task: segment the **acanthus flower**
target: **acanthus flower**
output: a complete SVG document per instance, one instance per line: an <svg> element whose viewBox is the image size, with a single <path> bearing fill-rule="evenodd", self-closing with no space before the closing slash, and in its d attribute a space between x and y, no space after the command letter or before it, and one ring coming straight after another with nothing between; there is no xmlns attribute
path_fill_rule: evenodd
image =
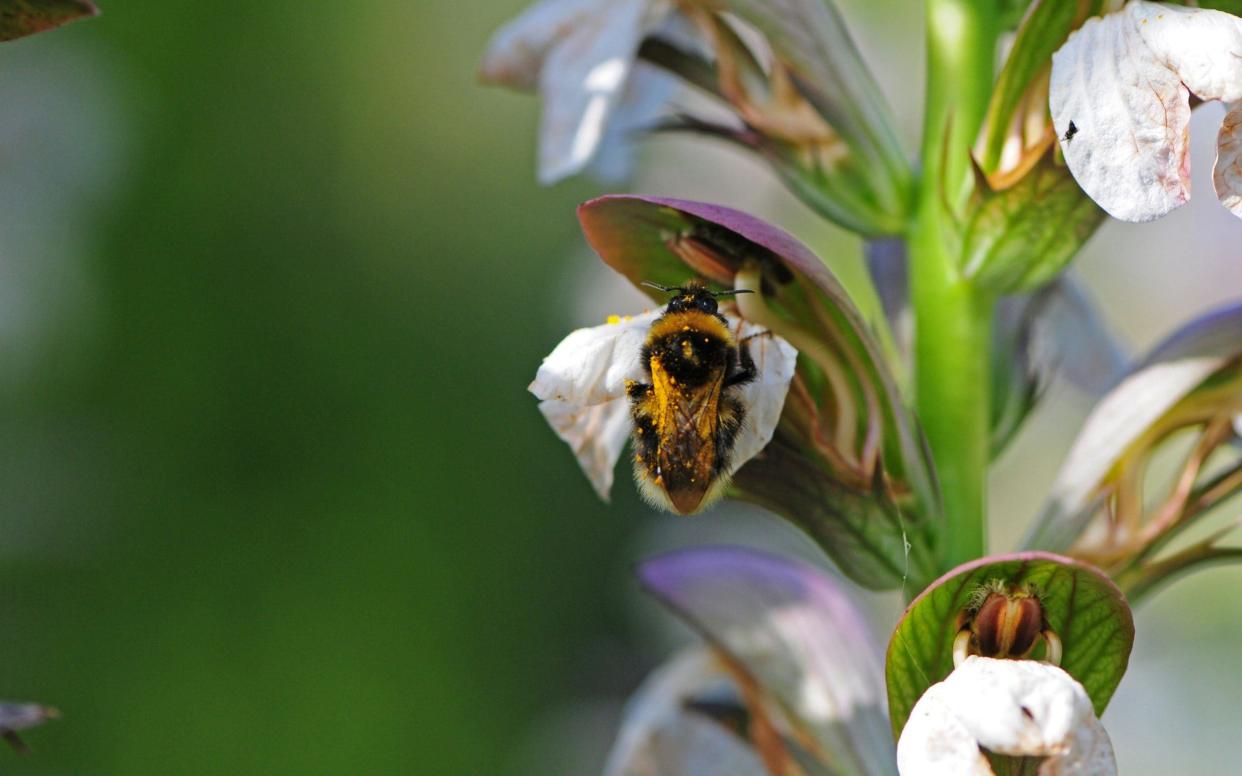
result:
<svg viewBox="0 0 1242 776"><path fill-rule="evenodd" d="M691 281L740 294L722 312L729 340L749 351L757 368L754 382L739 381L719 396L739 400L746 416L721 483L733 474L733 495L764 507L796 524L830 553L847 575L869 588L888 589L933 577L932 543L939 519L934 480L918 431L899 394L889 363L868 324L822 261L792 236L752 216L718 205L652 197L607 196L584 204L578 212L588 241L604 261L656 300L668 301L665 291L651 292L651 285L681 286ZM638 440L640 408L632 389L651 378L651 359L641 356L657 312L572 333L545 362L531 388L541 400L541 410L560 437L570 444L599 495L606 497L613 480L612 470L629 437ZM659 475L644 477L642 444L635 444L636 476L654 502L685 514L697 511L720 492L677 494ZM721 428L736 417L720 406Z"/></svg>
<svg viewBox="0 0 1242 776"><path fill-rule="evenodd" d="M605 771L606 776L802 776L841 772L866 776L992 775L994 766L979 749L985 746L995 759L1046 757L1039 774L1116 774L1111 744L1097 714L1120 673L1108 658L1128 654L1131 635L1111 619L1093 634L1070 623L1077 617L1091 619L1120 604L1112 587L1090 570L1065 565L1053 556L1028 555L977 563L945 578L910 607L903 625L923 632L915 648L896 662L890 645L887 675L889 689L886 709L877 648L861 610L833 579L806 562L737 547L710 547L675 551L640 563L637 572L642 587L695 631L703 642L684 649L649 678L630 703ZM951 615L975 580L991 573L1014 579L1038 579L1047 585L1051 616L1067 635L1067 669L1034 659L1001 659L972 655L953 668L951 631L929 640L924 617ZM903 710L890 735L884 719L892 707ZM1075 677L1093 671L1090 689Z"/></svg>

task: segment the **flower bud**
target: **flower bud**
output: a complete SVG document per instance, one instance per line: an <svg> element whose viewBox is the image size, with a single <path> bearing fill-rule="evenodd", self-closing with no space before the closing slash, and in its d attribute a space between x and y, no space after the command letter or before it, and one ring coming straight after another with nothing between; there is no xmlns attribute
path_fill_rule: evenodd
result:
<svg viewBox="0 0 1242 776"><path fill-rule="evenodd" d="M1042 606L1037 598L1022 590L1012 594L997 592L990 593L980 607L971 624L980 656L1001 658L1026 656L1032 649L1042 629Z"/></svg>
<svg viewBox="0 0 1242 776"><path fill-rule="evenodd" d="M971 654L992 658L1022 659L1029 656L1042 635L1045 641L1045 659L1054 664L1059 663L1061 652L1060 640L1048 627L1041 602L1037 593L1026 585L1011 588L1000 580L993 580L976 592L970 605L963 614L964 621L954 642L953 656L955 665L959 665Z"/></svg>

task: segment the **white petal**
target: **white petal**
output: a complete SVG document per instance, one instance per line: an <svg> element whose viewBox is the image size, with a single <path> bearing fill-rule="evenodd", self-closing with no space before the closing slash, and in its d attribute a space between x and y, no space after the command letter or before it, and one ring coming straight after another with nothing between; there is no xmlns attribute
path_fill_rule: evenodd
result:
<svg viewBox="0 0 1242 776"><path fill-rule="evenodd" d="M979 749L978 742L963 722L958 719L952 707L940 698L939 685L933 685L919 700L908 719L897 747L898 770L902 776L993 776L993 772L986 758Z"/></svg>
<svg viewBox="0 0 1242 776"><path fill-rule="evenodd" d="M684 702L705 692L713 691L730 681L716 659L705 649L692 649L682 653L650 676L627 706L623 723L604 771L604 776L764 776L767 772L755 752L740 738L701 714L687 710Z"/></svg>
<svg viewBox="0 0 1242 776"><path fill-rule="evenodd" d="M788 342L751 323L743 323L739 331L737 320L730 319L730 324L739 341L745 340L758 371L757 379L737 389L737 397L747 409L747 418L736 439L729 470L725 473L730 476L745 463L759 453L771 440L780 417L795 369L797 352Z"/></svg>
<svg viewBox="0 0 1242 776"><path fill-rule="evenodd" d="M1216 193L1223 205L1238 217L1242 217L1242 100L1232 104L1224 119L1218 137L1218 150L1213 180Z"/></svg>
<svg viewBox="0 0 1242 776"><path fill-rule="evenodd" d="M626 381L644 379L640 356L650 325L662 312L652 311L599 326L576 330L564 339L544 361L528 389L541 400L540 409L557 435L571 447L582 469L601 498L607 502L614 479L614 469L632 429L625 389Z"/></svg>
<svg viewBox="0 0 1242 776"><path fill-rule="evenodd" d="M597 6L589 15L584 16L550 52L540 73L540 91L543 101L539 151L539 177L542 182L551 183L581 171L594 156L628 79L641 41L669 11L667 0L610 0Z"/></svg>
<svg viewBox="0 0 1242 776"><path fill-rule="evenodd" d="M624 396L627 380L642 380L645 376L640 360L640 354L652 322L663 313L659 309L631 317L627 317L599 326L575 330L564 339L542 363L529 389L540 400L554 400L580 406L598 405Z"/></svg>
<svg viewBox="0 0 1242 776"><path fill-rule="evenodd" d="M600 0L543 0L533 5L494 34L485 53L480 69L480 78L486 82L527 90L535 90L544 61L555 44L566 36L572 29L598 10L601 5Z"/></svg>
<svg viewBox="0 0 1242 776"><path fill-rule="evenodd" d="M898 767L903 776L935 776L953 774L989 774L993 772L980 755L980 746L1000 755L1047 757L1038 772L1042 775L1106 776L1117 773L1111 742L1094 713L1090 699L1080 684L1058 667L1030 660L1000 660L971 656L944 681L930 687L916 705L898 743Z"/></svg>
<svg viewBox="0 0 1242 776"><path fill-rule="evenodd" d="M1242 100L1242 20L1219 11L1187 8L1133 0L1121 12L1087 21L1054 56L1049 107L1068 166L1083 190L1115 218L1131 221L1152 220L1183 204L1189 197L1188 125L1190 116L1189 97L1191 92L1204 99Z"/></svg>
<svg viewBox="0 0 1242 776"><path fill-rule="evenodd" d="M632 428L626 391L627 381L644 381L647 377L640 356L652 322L663 313L659 309L639 315L572 332L545 358L528 390L541 400L540 409L559 437L571 446L581 467L600 496L606 500L614 478L613 471ZM727 476L731 474L771 442L796 365L796 350L786 342L755 325L728 318L730 327L739 340L752 337L747 343L759 374L753 382L733 390L749 412L737 437Z"/></svg>
<svg viewBox="0 0 1242 776"><path fill-rule="evenodd" d="M611 488L614 480L614 470L632 430L629 405L626 399L620 398L601 404L584 406L553 400L541 401L539 408L557 435L572 448L579 464L602 500L609 501Z"/></svg>
<svg viewBox="0 0 1242 776"><path fill-rule="evenodd" d="M1135 29L1163 66L1176 73L1189 90L1201 99L1233 101L1242 98L1242 19L1216 10L1190 8L1139 0L1127 6L1126 12L1134 21Z"/></svg>
<svg viewBox="0 0 1242 776"><path fill-rule="evenodd" d="M605 126L597 155L589 171L602 182L615 183L626 178L632 170L639 134L653 127L664 113L666 106L678 88L678 81L667 73L643 62L636 62L620 100L615 107L613 117Z"/></svg>

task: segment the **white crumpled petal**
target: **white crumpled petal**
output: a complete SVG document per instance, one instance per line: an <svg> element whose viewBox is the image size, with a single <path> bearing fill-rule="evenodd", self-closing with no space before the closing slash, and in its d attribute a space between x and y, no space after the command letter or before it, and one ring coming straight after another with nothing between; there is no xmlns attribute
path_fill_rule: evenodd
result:
<svg viewBox="0 0 1242 776"><path fill-rule="evenodd" d="M1218 197L1224 206L1237 216L1242 217L1242 100L1230 105L1218 135L1218 153L1213 177L1214 187Z"/></svg>
<svg viewBox="0 0 1242 776"><path fill-rule="evenodd" d="M1083 190L1113 217L1129 221L1150 221L1187 202L1190 194L1188 137L1190 93L1204 100L1242 101L1242 19L1215 10L1190 8L1132 0L1121 12L1087 21L1054 56L1050 88L1050 110L1067 164ZM1236 109L1220 135L1216 187L1222 203L1241 217L1242 177L1238 167L1239 117Z"/></svg>
<svg viewBox="0 0 1242 776"><path fill-rule="evenodd" d="M686 701L704 694L730 689L731 679L708 649L695 648L684 651L651 675L627 705L623 723L604 770L604 776L765 776L767 771L756 752L742 739L705 715L687 708Z"/></svg>
<svg viewBox="0 0 1242 776"><path fill-rule="evenodd" d="M1117 772L1111 741L1095 715L1090 699L1080 684L1058 666L1027 660L1003 660L971 656L945 680L929 688L916 704L898 742L897 757L901 776L990 776L994 773L979 747L1000 755L1046 757L1039 770L1040 776L1108 776Z"/></svg>
<svg viewBox="0 0 1242 776"><path fill-rule="evenodd" d="M632 429L625 383L646 380L640 354L652 322L664 312L656 310L570 333L544 360L528 389L540 400L540 409L559 437L571 446L582 469L601 498L608 500L615 467ZM758 372L757 380L733 390L749 412L736 439L728 476L765 447L774 433L796 365L796 350L781 338L769 334L747 342ZM760 327L725 316L738 340L767 331Z"/></svg>
<svg viewBox="0 0 1242 776"><path fill-rule="evenodd" d="M672 10L669 0L543 0L496 33L489 45L479 72L484 80L526 90L538 85L543 102L539 146L539 179L549 184L579 172L593 159L629 79L640 43Z"/></svg>

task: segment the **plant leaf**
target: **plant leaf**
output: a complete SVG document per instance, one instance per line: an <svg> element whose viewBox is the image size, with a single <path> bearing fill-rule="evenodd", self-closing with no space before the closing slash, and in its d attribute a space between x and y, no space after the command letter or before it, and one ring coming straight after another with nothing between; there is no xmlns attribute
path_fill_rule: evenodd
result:
<svg viewBox="0 0 1242 776"><path fill-rule="evenodd" d="M888 648L886 674L893 737L899 737L913 706L928 687L946 678L953 671L952 645L960 624L959 618L980 586L997 579L1013 585L1026 584L1037 589L1050 628L1060 637L1063 647L1061 667L1085 687L1098 716L1103 711L1124 674L1134 638L1134 628L1129 606L1119 589L1098 570L1088 564L1048 553L1030 552L984 558L958 567L936 581L910 604L894 632Z"/></svg>
<svg viewBox="0 0 1242 776"><path fill-rule="evenodd" d="M98 15L99 9L89 0L0 0L0 41L8 41L52 29L77 19Z"/></svg>
<svg viewBox="0 0 1242 776"><path fill-rule="evenodd" d="M683 57L660 56L662 66L687 73L687 81L702 86L708 68L722 78L718 85L703 88L728 102L759 138L749 146L772 166L788 187L809 206L845 228L870 236L896 234L903 230L912 204L913 172L895 137L892 118L876 83L860 57L835 7L821 0L686 0L682 8L711 33L716 64L692 65Z"/></svg>
<svg viewBox="0 0 1242 776"><path fill-rule="evenodd" d="M691 626L710 644L736 662L736 666L787 719L794 740L810 740L831 774L881 774L894 772L894 747L887 734L876 646L859 611L842 590L820 571L803 562L737 547L685 549L645 561L637 570L643 587Z"/></svg>
<svg viewBox="0 0 1242 776"><path fill-rule="evenodd" d="M614 195L593 200L578 208L586 238L603 260L656 300L664 295L640 284L645 281L677 287L693 274L730 289L743 266L752 261L763 268L763 297L771 297L776 313L810 335L812 347L833 348L845 367L844 394L834 393L824 375L816 373L800 342L799 371L811 400L849 405L851 427L838 430L846 445L866 447L876 459L876 467L852 479L825 465L819 454L809 456L806 423L782 425L776 436L787 464L792 454L813 462L795 468L819 479L772 493L770 483L784 480L773 455L761 454L736 473L735 482L743 495L782 514L809 532L852 579L871 588L897 588L912 578L921 584L934 575L931 549L939 522L939 502L929 460L912 417L901 401L890 368L862 316L823 262L789 234L752 216L722 206L666 198ZM847 546L835 544L835 538L848 535L860 540ZM785 402L788 413L795 399Z"/></svg>

